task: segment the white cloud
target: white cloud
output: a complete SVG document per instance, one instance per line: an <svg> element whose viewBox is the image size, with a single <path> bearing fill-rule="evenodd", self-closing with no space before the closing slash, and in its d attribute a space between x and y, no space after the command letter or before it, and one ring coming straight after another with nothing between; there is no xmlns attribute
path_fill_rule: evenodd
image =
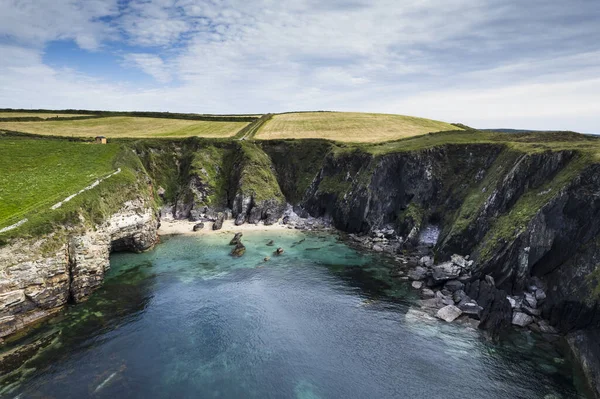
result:
<svg viewBox="0 0 600 399"><path fill-rule="evenodd" d="M138 67L147 74L155 78L159 83L167 83L171 81L172 77L161 57L152 54L138 53L132 53L124 56L125 65Z"/></svg>
<svg viewBox="0 0 600 399"><path fill-rule="evenodd" d="M80 2L73 0L0 0L0 34L11 38L10 57L0 58L0 106L29 106L159 110L232 113L321 109L394 112L469 123L482 127L494 125L600 131L593 91L598 89L600 44L596 39L600 31L592 16L600 14L595 1L575 0L570 4L537 0L424 0L409 3L392 0L319 1L315 0L280 1L266 0L134 0L118 5L116 0ZM138 69L154 78L156 85L135 86L100 77L92 78L77 71L54 70L43 64L40 54L43 44L56 39L73 39L83 48L112 51L124 59L122 65ZM136 48L132 51L111 48L111 40Z"/></svg>

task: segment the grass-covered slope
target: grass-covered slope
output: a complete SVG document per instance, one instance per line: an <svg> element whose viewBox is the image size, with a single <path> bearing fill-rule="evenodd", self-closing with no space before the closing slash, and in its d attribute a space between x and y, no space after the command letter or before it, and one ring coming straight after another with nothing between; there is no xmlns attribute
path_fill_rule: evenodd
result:
<svg viewBox="0 0 600 399"><path fill-rule="evenodd" d="M214 137L232 137L250 122L191 120L164 118L155 118L118 116L113 117L73 120L55 120L28 122L0 122L0 130L4 130L45 135L75 137L86 137L105 136L111 138L129 137L133 138L150 137L186 137L191 136Z"/></svg>
<svg viewBox="0 0 600 399"><path fill-rule="evenodd" d="M318 138L348 142L376 142L394 140L435 132L451 130L457 130L456 126L443 122L409 116L385 114L353 113L338 112L307 112L303 113L291 113L275 115L259 130L255 137L262 140L277 139L295 139Z"/></svg>
<svg viewBox="0 0 600 399"><path fill-rule="evenodd" d="M59 228L71 225L90 224L102 222L105 217L118 210L125 201L148 193L148 188L143 177L145 172L138 158L129 149L116 144L98 145L54 139L40 139L20 137L9 137L0 135L0 226L0 230L19 221L28 219L23 225L0 234L0 244L11 238L33 236L49 233ZM97 180L106 177L120 169L119 173L113 175L92 188L76 196L56 209L52 209L53 205L89 186Z"/></svg>

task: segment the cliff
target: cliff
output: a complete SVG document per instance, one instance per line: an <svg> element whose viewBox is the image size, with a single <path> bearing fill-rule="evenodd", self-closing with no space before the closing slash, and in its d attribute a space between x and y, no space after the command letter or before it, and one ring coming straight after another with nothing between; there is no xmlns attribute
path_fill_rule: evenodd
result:
<svg viewBox="0 0 600 399"><path fill-rule="evenodd" d="M507 297L524 299L533 289L544 293L539 300L540 316L565 335L591 378L599 374L600 366L585 356L588 347L598 348L597 331L600 327L598 307L600 250L600 159L597 155L598 140L578 135L495 135L469 132L428 135L408 140L371 145L347 145L321 140L244 141L191 139L167 141L150 140L126 142L135 179L128 196L106 197L112 205L97 218L89 212L78 216L95 221L84 228L73 228L30 238L13 238L0 249L0 338L63 307L68 301L81 301L101 284L111 250L144 250L154 245L157 223L156 210L160 204L162 216L195 220L215 220L233 216L237 223L273 223L283 215L287 201L300 216L329 217L340 231L363 235L389 230L404 238L401 252L413 249L423 228L433 225L441 231L433 249L436 263L448 260L452 254L470 255L474 265L463 290L482 307L480 327L496 332L510 325L517 310Z"/></svg>
<svg viewBox="0 0 600 399"><path fill-rule="evenodd" d="M157 219L153 208L142 199L127 201L120 210L109 217L105 222L90 229L69 234L55 233L42 238L19 239L10 244L0 248L0 339L59 310L69 302L79 302L86 299L92 292L102 284L105 272L109 269L109 252L119 250L142 251L152 247L156 242Z"/></svg>

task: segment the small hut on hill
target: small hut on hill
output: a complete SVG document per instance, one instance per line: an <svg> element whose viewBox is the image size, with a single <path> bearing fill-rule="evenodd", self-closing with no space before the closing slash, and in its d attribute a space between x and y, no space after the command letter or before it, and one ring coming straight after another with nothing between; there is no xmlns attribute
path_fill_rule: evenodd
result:
<svg viewBox="0 0 600 399"><path fill-rule="evenodd" d="M98 144L106 144L107 142L107 140L105 136L99 136L95 137L95 142Z"/></svg>

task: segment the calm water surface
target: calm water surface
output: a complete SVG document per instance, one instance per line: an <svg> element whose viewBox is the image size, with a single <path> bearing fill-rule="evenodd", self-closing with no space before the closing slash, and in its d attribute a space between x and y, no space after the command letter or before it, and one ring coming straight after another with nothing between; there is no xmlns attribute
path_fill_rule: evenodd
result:
<svg viewBox="0 0 600 399"><path fill-rule="evenodd" d="M37 398L397 398L580 398L578 378L573 377L572 366L551 344L530 334L516 334L501 345L488 344L476 330L424 318L409 308L414 298L407 284L390 278L389 266L384 259L350 249L332 235L285 232L245 233L243 240L248 249L243 258L235 260L228 255L230 234L166 238L154 251L143 254L114 254L106 284L87 302L73 307L34 332L30 339L56 333L53 344L15 373L0 379L1 397ZM265 245L271 238L286 251L281 257L271 256L274 248ZM268 263L261 260L266 256L273 257Z"/></svg>

